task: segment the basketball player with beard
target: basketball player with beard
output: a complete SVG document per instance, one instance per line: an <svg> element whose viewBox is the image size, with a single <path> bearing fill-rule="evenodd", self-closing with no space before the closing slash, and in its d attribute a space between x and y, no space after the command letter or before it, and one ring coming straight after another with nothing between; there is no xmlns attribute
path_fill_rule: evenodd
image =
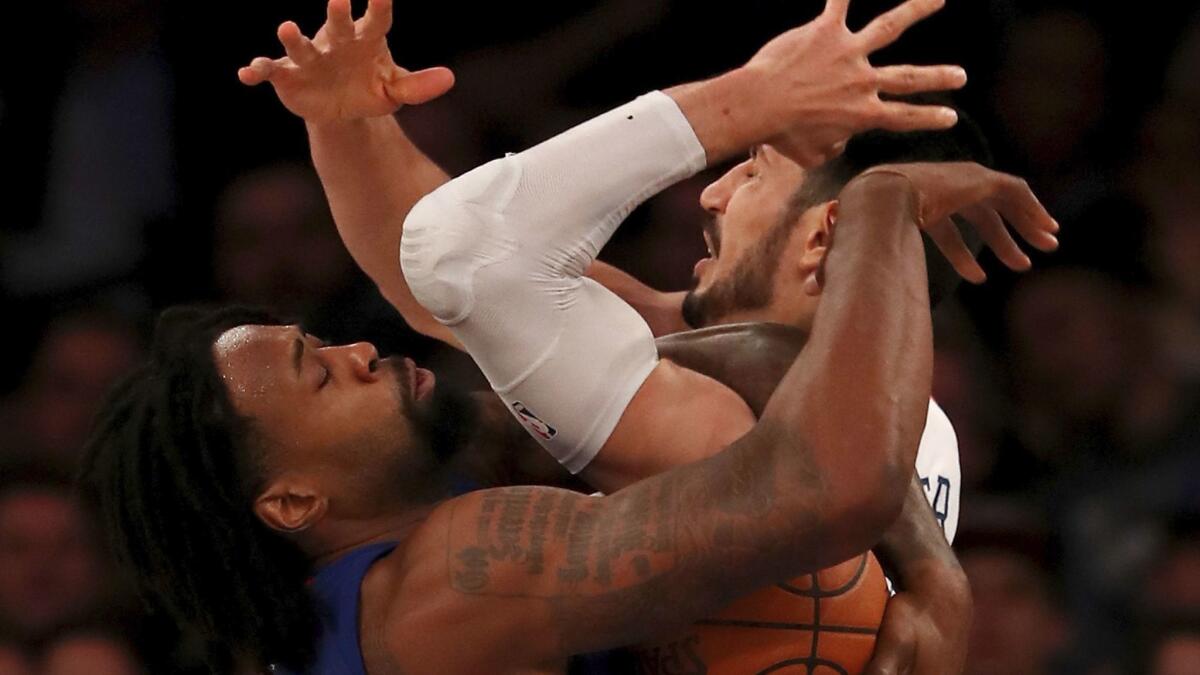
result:
<svg viewBox="0 0 1200 675"><path fill-rule="evenodd" d="M352 204L355 197L370 194L371 199L381 203L385 207L390 206L397 207L394 213L406 213L405 200L409 203L424 192L420 184L424 178L426 186L435 186L445 179L443 175L417 152L412 147L394 142L399 136L395 133L376 138L374 143L368 144L389 151L396 151L391 167L398 166L397 162L410 162L405 172L401 172L402 180L397 180L397 185L407 182L416 186L406 195L403 189L375 190L369 178L365 181L360 180L373 170L378 170L381 166L370 166L369 161L353 179L358 185L348 192L346 182L330 175L328 160L331 154L336 157L338 151L327 144L322 148L321 135L328 137L332 134L329 129L321 129L310 120L310 130L313 134L314 144L314 154L319 170L325 168L322 175L326 182L343 235L362 265L380 281L379 276L389 279L396 276L394 271L389 271L371 260L370 250L359 246L356 251L355 242L377 235L369 231L354 231L353 210L360 208ZM327 49L323 54L316 51L311 44L301 38L293 25L286 24L281 28L280 35L288 49L289 53L296 56L298 60L287 59L281 62L267 63L259 60L243 73L243 79L252 82L270 78L280 92L281 97L296 113L297 100L296 91L308 95L311 104L313 93L320 88L312 86L312 81L305 83L305 77L316 71L323 65L327 67L332 55L344 57L352 50L343 45L339 56L336 43L332 50ZM361 84L377 85L371 88L362 87L361 91L369 94L360 96L360 103L373 105L377 110L394 109L399 101L405 100L415 102L439 93L438 89L444 90L449 84L445 72L429 71L413 77L398 77L395 72L382 71L384 78L379 78L381 71L372 70ZM606 484L609 488L622 486L622 481L631 474L636 476L639 472L648 473L647 469L656 470L667 467L679 460L671 452L660 449L658 454L652 457L643 457L639 459L641 468L619 474L617 478L597 479L597 474L602 474L604 464L613 464L613 457L618 454L612 447L622 448L621 444L610 443L583 474L595 484ZM380 282L381 288L388 296L417 327L425 327L427 331L454 343L453 338L447 337L443 327L432 322L428 314L421 311L414 311L411 296L402 283L388 283ZM523 405L514 409L531 430L544 438L557 431L536 416L528 407ZM778 379L780 370L776 370L774 374L758 379L759 394L745 394L745 384L741 387L735 386L744 395L748 402L757 401L756 409L760 407L766 396L762 391L764 381L771 385L764 390L768 393ZM826 227L816 242L821 250L822 256L827 247L831 229ZM707 448L701 444L692 459L719 450L719 443ZM972 273L970 257L959 255L957 261L968 273ZM693 358L691 362L700 370L704 370L703 362L713 363L719 361L709 358ZM395 250L394 244L388 244L386 238L379 241L383 248L376 248L375 252ZM363 45L361 40L352 46L360 50L359 55L370 51L373 45ZM910 509L916 519L930 520L927 512L921 513L920 509ZM1000 246L1012 243L1001 227L1000 233L1007 241L999 238ZM775 153L774 149L764 145L759 154ZM943 619L947 616L952 617L949 622L952 626L955 620L954 612L943 612ZM338 94L353 93L353 88L342 86ZM689 359L686 355L676 354L676 361L685 362ZM386 45L377 44L375 50L386 54ZM737 425L731 425L731 435L740 435ZM897 631L889 631L885 623L884 640ZM944 669L947 665L945 660L928 660L937 663ZM911 547L912 537L899 537ZM943 588L942 592L951 595L955 594L953 588L947 589ZM945 563L948 550L938 552ZM808 261L816 260L815 266L819 266L820 259L809 256ZM926 654L939 652L936 648L925 650ZM720 341L724 342L729 334L723 333ZM369 158L371 153L355 153ZM779 206L767 200L767 206ZM388 214L387 218L396 219L394 214ZM347 212L351 212L351 218L344 217ZM380 138L385 139L387 143L379 143ZM320 34L317 39L319 45L322 41ZM1040 240L1039 245L1046 245L1044 240ZM1028 264L1017 262L1018 267ZM810 309L816 309L814 301ZM712 336L708 336L708 342L712 342ZM359 135L358 140L362 140L365 136ZM386 61L390 66L390 55ZM292 88L289 100L289 86ZM301 102L298 106L302 107L306 104ZM951 580L957 580L952 573ZM364 250L368 251L368 255L363 255ZM697 354L696 350L692 350L692 355ZM892 624L898 624L903 622L896 621ZM327 63L321 64L322 58ZM922 494L918 488L917 495ZM306 50L314 50L309 52L305 55ZM893 613L889 608L889 616ZM420 92L423 87L426 91ZM950 438L952 443L952 430Z"/></svg>

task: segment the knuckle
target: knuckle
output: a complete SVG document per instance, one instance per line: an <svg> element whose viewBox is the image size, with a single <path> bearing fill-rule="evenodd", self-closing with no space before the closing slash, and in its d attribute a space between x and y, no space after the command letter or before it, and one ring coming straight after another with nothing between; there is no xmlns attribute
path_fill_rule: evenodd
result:
<svg viewBox="0 0 1200 675"><path fill-rule="evenodd" d="M891 116L886 108L881 101L876 101L859 109L853 114L853 118L857 120L860 127L866 125L875 126L879 126L886 123L890 120Z"/></svg>
<svg viewBox="0 0 1200 675"><path fill-rule="evenodd" d="M887 35L895 35L899 30L899 25L894 17L887 16L877 19L877 25L880 33Z"/></svg>

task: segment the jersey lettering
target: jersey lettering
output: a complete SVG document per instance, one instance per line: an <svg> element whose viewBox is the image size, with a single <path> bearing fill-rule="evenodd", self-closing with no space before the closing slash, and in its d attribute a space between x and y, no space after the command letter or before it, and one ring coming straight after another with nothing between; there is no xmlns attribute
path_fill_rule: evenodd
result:
<svg viewBox="0 0 1200 675"><path fill-rule="evenodd" d="M935 489L929 477L919 477L940 527L945 530L946 522L950 514L951 481L947 478L939 475L936 479L936 487Z"/></svg>

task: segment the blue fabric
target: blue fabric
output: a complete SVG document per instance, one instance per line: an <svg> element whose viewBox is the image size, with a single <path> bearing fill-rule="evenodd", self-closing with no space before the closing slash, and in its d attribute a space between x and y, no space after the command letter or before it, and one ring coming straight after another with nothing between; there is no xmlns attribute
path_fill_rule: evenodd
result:
<svg viewBox="0 0 1200 675"><path fill-rule="evenodd" d="M361 547L354 550L319 570L311 582L310 589L320 613L321 628L315 662L305 675L366 675L359 639L359 601L362 581L372 564L392 551L396 545L395 541ZM278 667L274 672L284 675L290 675Z"/></svg>
<svg viewBox="0 0 1200 675"><path fill-rule="evenodd" d="M322 623L315 663L303 675L366 675L359 637L359 613L361 584L367 572L374 563L394 550L396 543L388 542L363 547L350 552L317 572L310 585L310 590L318 607ZM631 672L629 658L626 653L619 651L577 656L570 661L568 675L602 675ZM295 675L278 667L272 671L278 675Z"/></svg>
<svg viewBox="0 0 1200 675"><path fill-rule="evenodd" d="M613 675L635 673L640 672L636 662L631 653L624 650L616 650L607 652L575 656L568 663L568 675Z"/></svg>

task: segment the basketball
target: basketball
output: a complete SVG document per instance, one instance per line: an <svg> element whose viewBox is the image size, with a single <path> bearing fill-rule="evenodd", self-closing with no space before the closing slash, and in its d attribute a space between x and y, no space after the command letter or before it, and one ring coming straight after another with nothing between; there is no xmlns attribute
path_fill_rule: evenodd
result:
<svg viewBox="0 0 1200 675"><path fill-rule="evenodd" d="M883 571L873 554L868 553L836 566L758 591L731 604L716 615L693 626L688 636L637 650L641 675L706 673L710 675L853 675L861 672L869 662L888 597Z"/></svg>

